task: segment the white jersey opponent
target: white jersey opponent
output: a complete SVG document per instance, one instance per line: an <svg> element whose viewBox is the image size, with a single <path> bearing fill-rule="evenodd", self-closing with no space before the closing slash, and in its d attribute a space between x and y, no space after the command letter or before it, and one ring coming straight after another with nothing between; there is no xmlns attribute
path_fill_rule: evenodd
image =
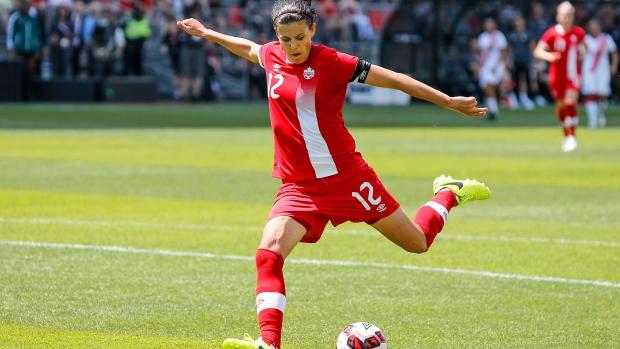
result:
<svg viewBox="0 0 620 349"><path fill-rule="evenodd" d="M583 80L582 89L583 94L588 95L593 95L608 96L611 92L610 86L611 72L609 54L618 50L611 36L605 33L601 33L596 37L586 35L585 40L587 44L587 52L583 62L582 71Z"/></svg>
<svg viewBox="0 0 620 349"><path fill-rule="evenodd" d="M502 56L502 52L507 46L507 40L503 33L497 30L490 33L488 32L483 32L478 38L477 42L480 52L479 61L479 82L481 87L485 88L488 84L497 85L502 81L505 73L505 65Z"/></svg>

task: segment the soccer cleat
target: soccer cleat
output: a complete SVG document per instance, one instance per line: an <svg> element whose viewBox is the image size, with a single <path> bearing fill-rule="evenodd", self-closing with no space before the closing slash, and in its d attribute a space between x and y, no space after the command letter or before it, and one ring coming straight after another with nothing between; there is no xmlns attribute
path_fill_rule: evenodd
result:
<svg viewBox="0 0 620 349"><path fill-rule="evenodd" d="M440 191L446 189L450 190L455 194L458 205L462 205L472 200L484 200L490 198L491 192L489 188L485 184L473 179L456 180L449 176L441 175L434 180L433 185L433 191L435 195Z"/></svg>
<svg viewBox="0 0 620 349"><path fill-rule="evenodd" d="M572 151L576 150L577 146L576 138L573 136L566 136L562 144L561 148L563 152L572 152Z"/></svg>
<svg viewBox="0 0 620 349"><path fill-rule="evenodd" d="M225 340L222 345L222 349L276 349L274 346L264 343L262 339L258 338L257 340L253 340L248 334L244 334L244 339L239 339L229 338Z"/></svg>

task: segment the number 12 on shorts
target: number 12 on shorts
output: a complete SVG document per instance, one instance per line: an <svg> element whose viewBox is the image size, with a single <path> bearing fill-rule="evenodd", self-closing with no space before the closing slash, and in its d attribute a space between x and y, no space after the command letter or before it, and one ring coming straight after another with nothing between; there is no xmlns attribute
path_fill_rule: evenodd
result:
<svg viewBox="0 0 620 349"><path fill-rule="evenodd" d="M359 192L352 192L352 197L356 198L368 212L371 210L371 205L376 206L380 204L382 199L380 195L378 198L373 198L374 193L374 189L372 185L367 182L363 182L360 186ZM359 193L362 192L366 189L368 190L367 197L365 198Z"/></svg>

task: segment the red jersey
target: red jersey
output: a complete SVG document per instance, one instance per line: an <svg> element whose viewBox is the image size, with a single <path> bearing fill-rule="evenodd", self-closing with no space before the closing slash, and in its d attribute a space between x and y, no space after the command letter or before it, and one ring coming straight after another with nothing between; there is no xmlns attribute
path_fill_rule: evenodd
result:
<svg viewBox="0 0 620 349"><path fill-rule="evenodd" d="M259 63L266 71L271 126L273 131L275 152L272 176L287 181L297 181L329 177L337 174L352 173L367 165L355 148L355 142L345 125L342 114L348 84L352 78L358 62L358 58L325 46L313 45L308 60L301 64L289 63L283 50L278 42L271 42L261 46L259 53Z"/></svg>
<svg viewBox="0 0 620 349"><path fill-rule="evenodd" d="M558 24L546 30L540 40L546 44L550 52L559 52L561 55L560 59L550 64L550 80L561 81L571 81L578 89L579 83L579 79L581 72L580 64L578 64L578 53L579 45L583 42L585 35L584 29L578 26L574 26L567 32Z"/></svg>

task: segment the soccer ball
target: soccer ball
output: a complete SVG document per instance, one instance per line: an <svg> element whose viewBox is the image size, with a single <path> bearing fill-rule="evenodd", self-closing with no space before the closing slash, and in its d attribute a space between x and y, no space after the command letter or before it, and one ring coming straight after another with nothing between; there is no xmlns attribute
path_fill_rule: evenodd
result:
<svg viewBox="0 0 620 349"><path fill-rule="evenodd" d="M357 322L349 325L339 334L336 345L336 349L388 349L388 345L387 340L382 330L373 324L365 322Z"/></svg>

